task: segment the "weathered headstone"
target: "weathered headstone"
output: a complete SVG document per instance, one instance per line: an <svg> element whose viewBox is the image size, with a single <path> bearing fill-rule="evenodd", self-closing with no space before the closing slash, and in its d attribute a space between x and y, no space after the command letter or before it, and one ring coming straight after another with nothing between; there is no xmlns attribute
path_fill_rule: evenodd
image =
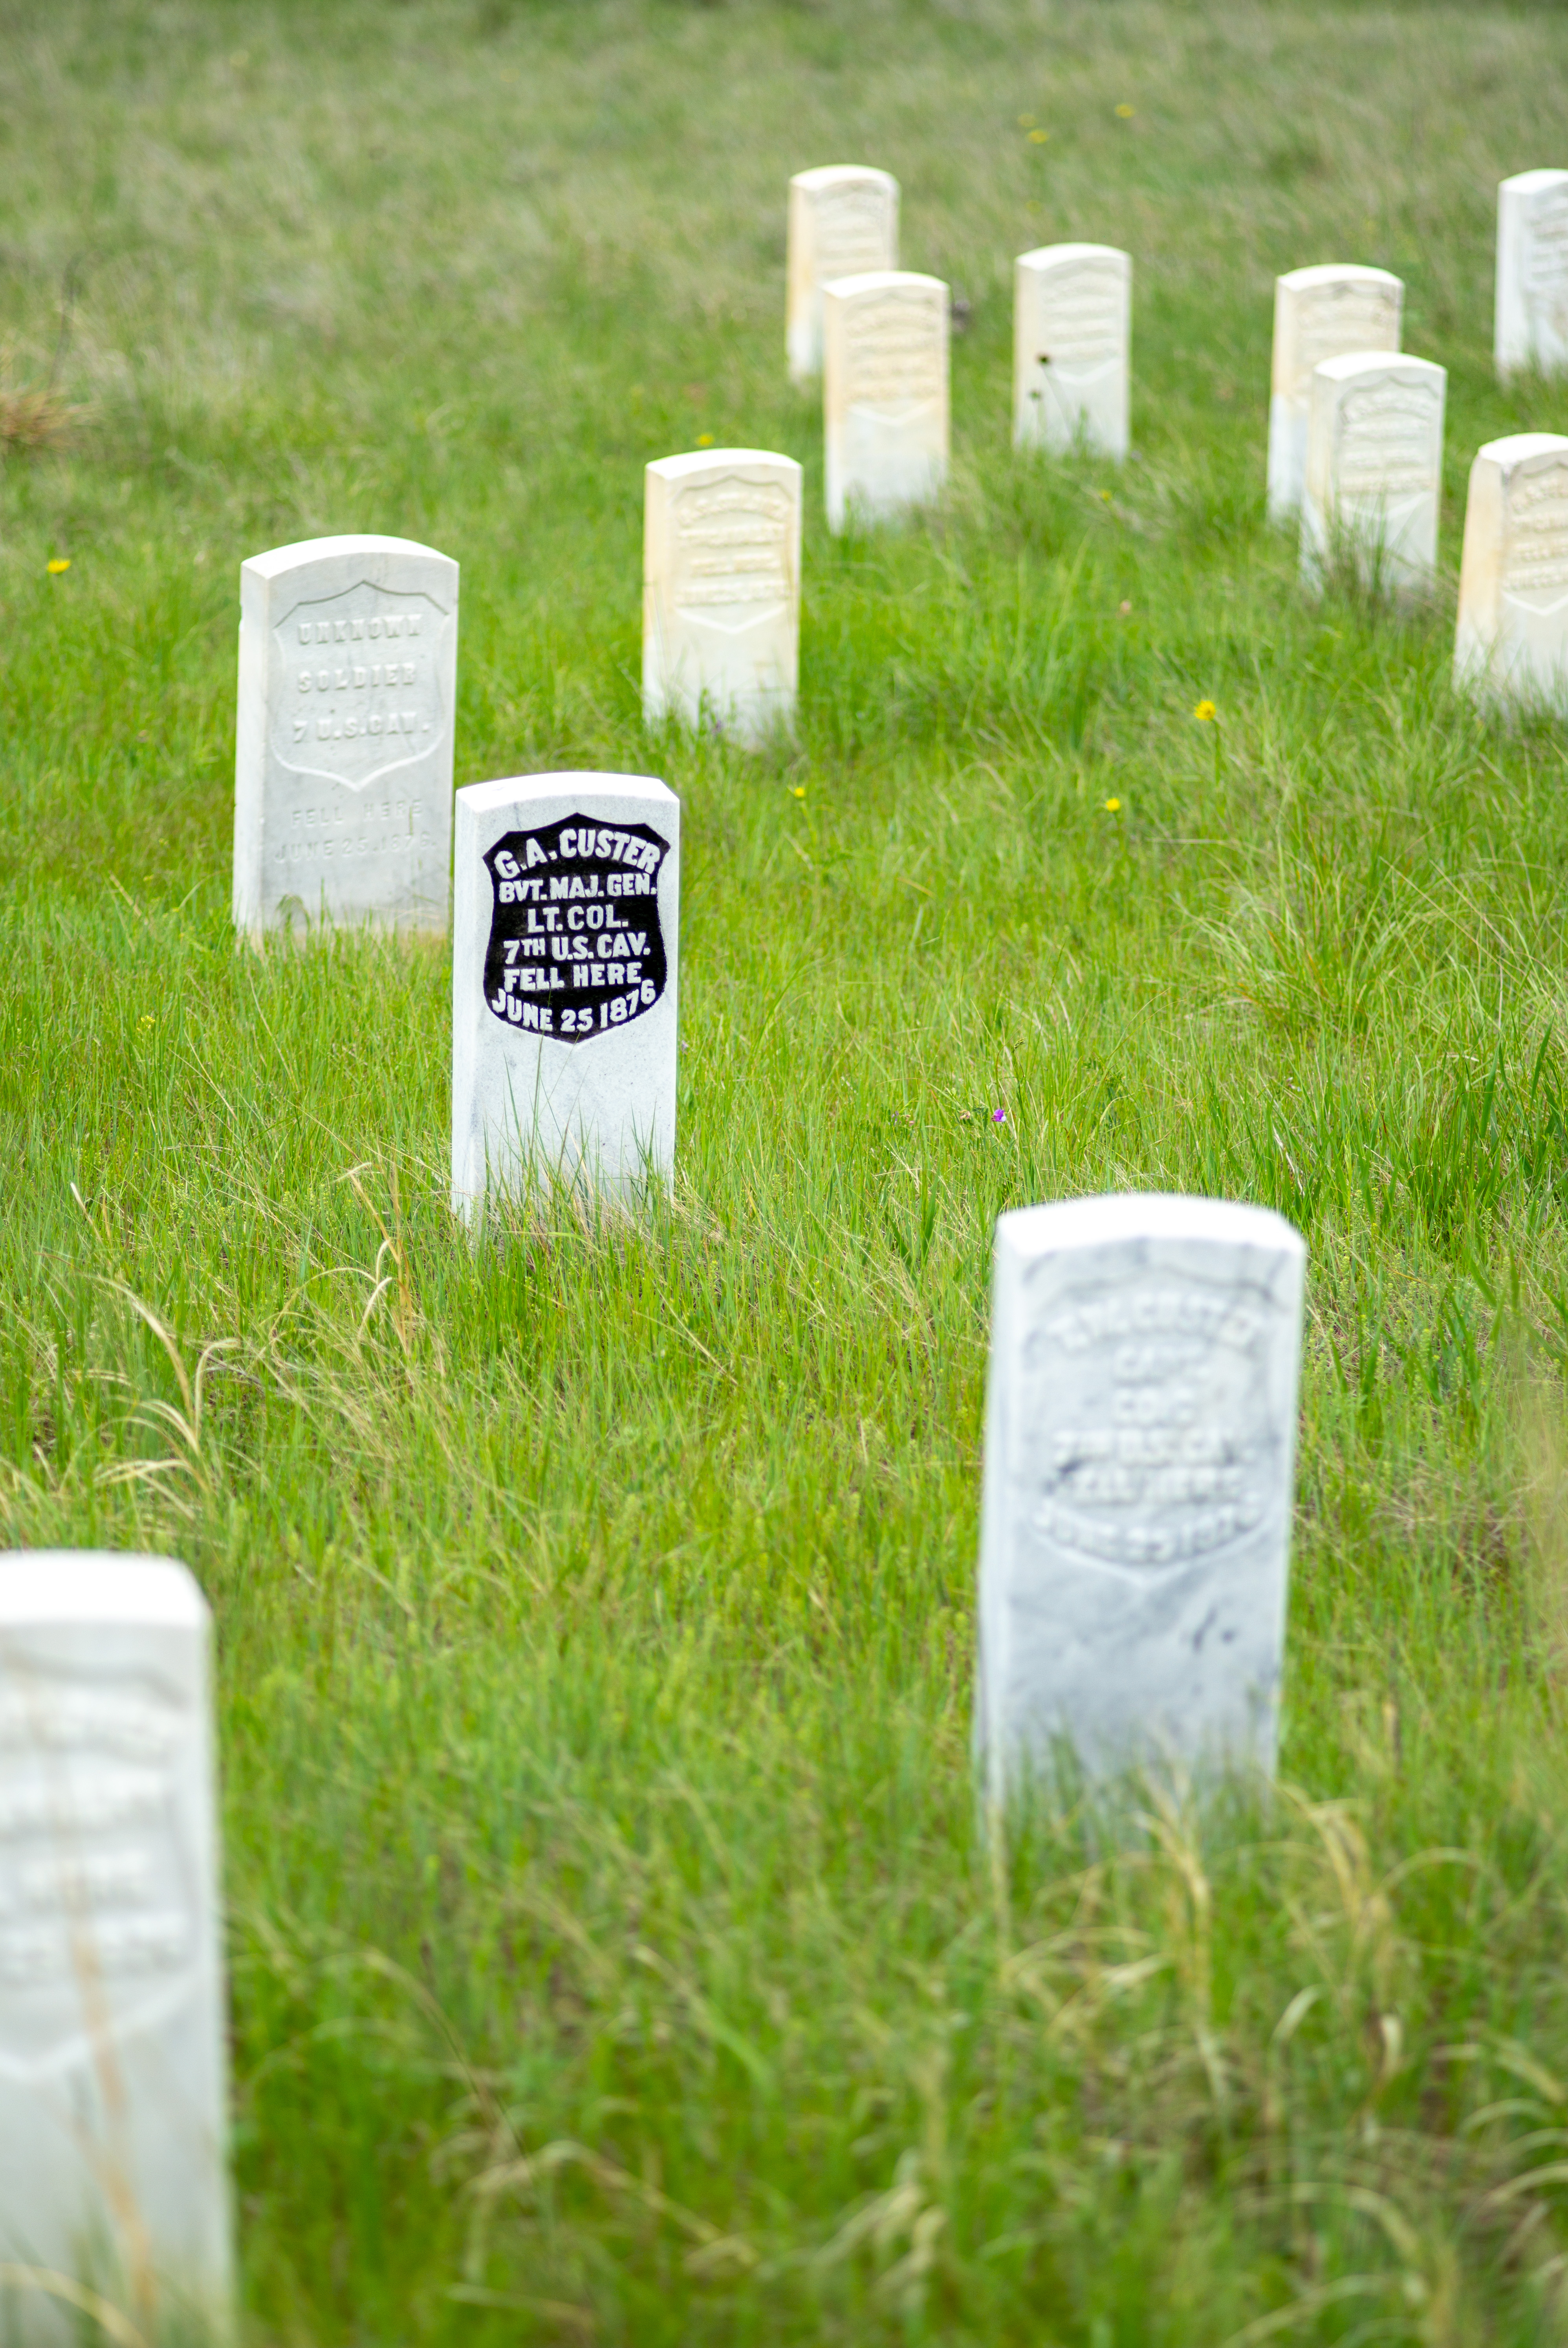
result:
<svg viewBox="0 0 1568 2348"><path fill-rule="evenodd" d="M41 1550L0 1556L0 2340L53 2343L81 2336L63 2299L26 2284L16 2270L36 2269L97 2291L149 2341L202 2340L222 2330L230 2294L231 2244L226 2160L226 2072L206 1603L186 1568L167 1559Z"/></svg>
<svg viewBox="0 0 1568 2348"><path fill-rule="evenodd" d="M1277 277L1276 286L1266 498L1271 517L1280 520L1298 513L1303 499L1312 372L1320 361L1359 352L1399 352L1401 335L1403 283L1388 271L1358 264L1333 263L1299 268Z"/></svg>
<svg viewBox="0 0 1568 2348"><path fill-rule="evenodd" d="M1500 376L1532 368L1549 375L1568 371L1568 170L1546 169L1525 171L1499 183L1494 335L1495 364Z"/></svg>
<svg viewBox="0 0 1568 2348"><path fill-rule="evenodd" d="M742 741L761 742L794 720L798 669L802 468L788 457L749 449L719 449L658 459L645 469L643 701L650 721L671 713L695 726L704 715Z"/></svg>
<svg viewBox="0 0 1568 2348"><path fill-rule="evenodd" d="M1038 249L1019 257L1015 263L1014 365L1014 444L1065 450L1078 444L1117 460L1126 458L1129 443L1132 262L1127 252L1100 244L1070 242Z"/></svg>
<svg viewBox="0 0 1568 2348"><path fill-rule="evenodd" d="M948 459L949 296L945 283L914 273L878 272L841 278L825 288L825 398L826 509L830 529L841 532L854 510L867 520L889 519L932 498L946 479Z"/></svg>
<svg viewBox="0 0 1568 2348"><path fill-rule="evenodd" d="M235 925L252 939L298 920L308 927L364 925L442 932L446 928L459 566L448 557L409 541L380 536L343 536L300 542L247 560L241 567L233 905Z"/></svg>
<svg viewBox="0 0 1568 2348"><path fill-rule="evenodd" d="M1568 706L1568 437L1539 433L1511 436L1483 445L1470 475L1460 588L1455 665L1455 683L1506 699Z"/></svg>
<svg viewBox="0 0 1568 2348"><path fill-rule="evenodd" d="M1359 353L1319 362L1312 376L1301 546L1303 572L1310 579L1319 578L1337 553L1349 555L1366 577L1401 591L1430 582L1435 569L1440 507L1446 371L1435 363L1407 355Z"/></svg>
<svg viewBox="0 0 1568 2348"><path fill-rule="evenodd" d="M790 378L800 384L811 380L822 372L824 328L823 289L829 280L875 271L897 270L899 185L890 173L866 166L825 166L797 173L790 180L787 221L786 345Z"/></svg>
<svg viewBox="0 0 1568 2348"><path fill-rule="evenodd" d="M1001 1215L996 1231L980 1571L976 1745L991 1799L999 1800L1067 1741L1092 1774L1158 1757L1274 1760L1285 1624L1306 1246L1291 1224L1256 1207L1170 1196L1112 1196L1022 1210Z"/></svg>
<svg viewBox="0 0 1568 2348"><path fill-rule="evenodd" d="M457 792L454 877L453 1206L472 1220L488 1192L526 1193L559 1183L589 1192L629 1193L647 1176L669 1183L674 1159L681 802L661 781L642 777L569 771L470 785Z"/></svg>

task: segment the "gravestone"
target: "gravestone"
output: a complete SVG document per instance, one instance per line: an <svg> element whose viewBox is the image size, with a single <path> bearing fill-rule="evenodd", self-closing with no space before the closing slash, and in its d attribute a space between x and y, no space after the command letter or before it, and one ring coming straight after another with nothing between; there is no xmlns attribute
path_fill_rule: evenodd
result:
<svg viewBox="0 0 1568 2348"><path fill-rule="evenodd" d="M1115 248L1090 243L1062 243L1023 253L1015 263L1014 362L1014 445L1065 450L1079 445L1120 461L1128 452L1132 257Z"/></svg>
<svg viewBox="0 0 1568 2348"><path fill-rule="evenodd" d="M1552 376L1568 371L1568 170L1551 169L1526 171L1501 181L1499 188L1494 333L1495 363L1500 377L1532 368Z"/></svg>
<svg viewBox="0 0 1568 2348"><path fill-rule="evenodd" d="M654 723L670 713L694 726L705 715L737 739L757 744L792 724L797 691L802 493L802 468L788 457L748 449L725 449L667 458L648 464L645 476L643 695L645 715Z"/></svg>
<svg viewBox="0 0 1568 2348"><path fill-rule="evenodd" d="M1278 520L1298 514L1303 498L1312 372L1319 361L1358 352L1399 352L1401 336L1403 283L1389 272L1355 263L1318 264L1288 272L1276 279L1276 289L1267 473L1267 501L1270 517Z"/></svg>
<svg viewBox="0 0 1568 2348"><path fill-rule="evenodd" d="M233 905L235 925L254 941L277 927L361 926L444 932L447 922L458 565L442 553L396 537L343 536L305 541L253 557L241 565Z"/></svg>
<svg viewBox="0 0 1568 2348"><path fill-rule="evenodd" d="M1009 1211L997 1221L985 1455L976 1742L990 1799L999 1802L1031 1768L1048 1768L1063 1739L1092 1775L1154 1758L1274 1760L1285 1624L1306 1246L1283 1218L1256 1207L1170 1196L1115 1196Z"/></svg>
<svg viewBox="0 0 1568 2348"><path fill-rule="evenodd" d="M1332 558L1340 551L1352 558L1364 577L1402 591L1429 583L1435 571L1440 504L1446 372L1439 365L1411 356L1358 353L1320 362L1313 371L1301 541L1302 568L1307 579L1320 579Z"/></svg>
<svg viewBox="0 0 1568 2348"><path fill-rule="evenodd" d="M829 165L797 173L790 180L787 220L786 348L791 379L804 384L822 373L824 330L823 288L838 277L897 269L899 187L891 174L870 167Z"/></svg>
<svg viewBox="0 0 1568 2348"><path fill-rule="evenodd" d="M830 529L842 531L853 509L867 520L890 519L932 498L946 479L948 458L948 288L939 280L913 273L876 272L842 278L825 288L825 399L826 509Z"/></svg>
<svg viewBox="0 0 1568 2348"><path fill-rule="evenodd" d="M488 1193L523 1195L560 1183L589 1193L630 1194L645 1175L669 1184L674 1160L681 802L660 780L636 776L568 771L470 785L456 793L454 894L453 1208L472 1221Z"/></svg>
<svg viewBox="0 0 1568 2348"><path fill-rule="evenodd" d="M1456 638L1455 683L1501 698L1568 707L1568 438L1552 434L1520 434L1483 445L1471 466L1467 503Z"/></svg>
<svg viewBox="0 0 1568 2348"><path fill-rule="evenodd" d="M15 2268L43 2269L98 2291L149 2340L202 2340L223 2329L231 2271L226 2157L224 1997L220 1945L207 1605L187 1569L163 1558L40 1550L0 1556L0 2264L14 2271L0 2286L0 2339L54 2343L78 2338L77 2322L59 2297L20 2287Z"/></svg>

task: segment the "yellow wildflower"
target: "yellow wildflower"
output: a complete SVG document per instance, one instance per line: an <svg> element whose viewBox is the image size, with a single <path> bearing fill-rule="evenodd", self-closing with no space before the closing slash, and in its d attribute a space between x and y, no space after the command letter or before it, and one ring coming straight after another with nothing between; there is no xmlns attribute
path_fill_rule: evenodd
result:
<svg viewBox="0 0 1568 2348"><path fill-rule="evenodd" d="M793 786L791 794L797 798L804 800L806 795L805 786Z"/></svg>
<svg viewBox="0 0 1568 2348"><path fill-rule="evenodd" d="M1114 814L1121 812L1122 803L1118 797L1111 797L1104 803L1104 811Z"/></svg>
<svg viewBox="0 0 1568 2348"><path fill-rule="evenodd" d="M58 575L67 571L71 566L69 558L56 558L48 561L46 566L47 572L52 575Z"/></svg>
<svg viewBox="0 0 1568 2348"><path fill-rule="evenodd" d="M1132 119L1135 113L1135 108L1130 104L1123 102L1117 105L1115 111L1118 117L1122 119Z"/></svg>
<svg viewBox="0 0 1568 2348"><path fill-rule="evenodd" d="M1030 131L1029 136L1030 142L1037 144L1047 143L1050 135L1044 129L1034 129Z"/></svg>
<svg viewBox="0 0 1568 2348"><path fill-rule="evenodd" d="M1196 704L1193 713L1195 718L1201 722L1210 722L1215 720L1217 716L1216 706L1213 701L1205 698Z"/></svg>
<svg viewBox="0 0 1568 2348"><path fill-rule="evenodd" d="M714 437L712 433L702 433L698 436L698 448L708 448L713 446Z"/></svg>

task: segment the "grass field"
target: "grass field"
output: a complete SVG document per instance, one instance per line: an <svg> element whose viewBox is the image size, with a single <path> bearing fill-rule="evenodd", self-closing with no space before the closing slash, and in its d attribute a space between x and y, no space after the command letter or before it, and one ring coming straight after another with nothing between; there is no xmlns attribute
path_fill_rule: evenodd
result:
<svg viewBox="0 0 1568 2348"><path fill-rule="evenodd" d="M0 1520L9 1543L143 1546L185 1557L217 1610L245 2333L251 2343L1193 2348L1284 2342L1512 2348L1568 2341L1568 790L1561 725L1484 721L1449 689L1463 481L1483 438L1568 425L1568 389L1491 379L1491 207L1501 174L1568 157L1568 16L1561 6L1156 5L1154 0L333 1L0 0L0 390L52 390L81 411L65 448L11 453L0 473ZM305 954L236 955L228 920L238 562L272 544L350 529L426 539L464 565L457 780L576 764L664 775L686 810L679 1178L671 1206L621 1229L532 1226L476 1260L446 1212L449 1027L445 954L343 939ZM1281 1796L1153 1785L1126 1832L1044 1813L987 1857L967 1766L989 1240L999 1209L1085 1190L1158 1185L1271 1203L1305 1230L1312 1264ZM1326 257L1381 263L1407 280L1407 345L1450 369L1441 585L1428 607L1307 600L1262 507L1272 276ZM908 532L830 543L821 522L820 417L783 376L783 193L790 170L841 158L886 164L904 184L904 258L964 294L950 493ZM770 760L642 730L637 702L641 465L703 435L793 452L808 470L799 749ZM1134 459L1122 470L1014 460L1008 443L1012 255L1082 236L1134 255Z"/></svg>

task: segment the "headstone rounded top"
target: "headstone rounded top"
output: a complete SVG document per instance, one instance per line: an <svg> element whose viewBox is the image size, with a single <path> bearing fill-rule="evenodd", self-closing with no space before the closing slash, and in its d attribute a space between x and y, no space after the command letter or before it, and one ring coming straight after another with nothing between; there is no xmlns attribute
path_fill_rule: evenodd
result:
<svg viewBox="0 0 1568 2348"><path fill-rule="evenodd" d="M1127 263L1131 258L1123 249L1091 242L1066 242L1032 249L1018 257L1020 266L1037 266L1094 259Z"/></svg>
<svg viewBox="0 0 1568 2348"><path fill-rule="evenodd" d="M1373 350L1348 353L1317 362L1314 374L1337 383L1351 381L1362 374L1402 375L1411 380L1433 382L1446 378L1446 369L1437 363L1409 354Z"/></svg>
<svg viewBox="0 0 1568 2348"><path fill-rule="evenodd" d="M883 270L861 273L828 281L824 289L825 294L841 301L876 294L917 289L932 289L945 297L949 290L946 282L934 276L919 273Z"/></svg>
<svg viewBox="0 0 1568 2348"><path fill-rule="evenodd" d="M1500 183L1500 188L1527 193L1532 193L1568 181L1568 170L1553 167L1539 167L1505 178Z"/></svg>
<svg viewBox="0 0 1568 2348"><path fill-rule="evenodd" d="M1568 452L1568 436L1544 432L1524 432L1502 437L1481 445L1477 453L1477 460L1489 459L1506 469L1511 469L1536 460L1560 458Z"/></svg>
<svg viewBox="0 0 1568 2348"><path fill-rule="evenodd" d="M999 1217L998 1229L1013 1244L1028 1251L1137 1241L1209 1241L1225 1244L1258 1246L1305 1257L1306 1243L1296 1227L1274 1210L1249 1203L1175 1194L1129 1192L1100 1195L1012 1210Z"/></svg>
<svg viewBox="0 0 1568 2348"><path fill-rule="evenodd" d="M896 190L897 184L894 175L877 167L856 164L835 164L810 168L792 175L792 184L811 191L853 180L876 183Z"/></svg>
<svg viewBox="0 0 1568 2348"><path fill-rule="evenodd" d="M1374 265L1348 263L1327 263L1305 266L1281 273L1276 282L1292 291L1305 292L1324 284L1354 283L1381 284L1403 292L1402 282L1394 273Z"/></svg>
<svg viewBox="0 0 1568 2348"><path fill-rule="evenodd" d="M464 786L456 796L471 810L481 815L510 805L520 798L567 795L583 788L603 790L612 789L624 795L669 801L676 797L663 781L651 777L595 770L565 770L503 778Z"/></svg>
<svg viewBox="0 0 1568 2348"><path fill-rule="evenodd" d="M177 1560L140 1554L57 1550L0 1552L0 1629L21 1626L122 1625L191 1630L200 1628L210 1618L209 1606L190 1570Z"/></svg>
<svg viewBox="0 0 1568 2348"><path fill-rule="evenodd" d="M646 470L670 479L681 479L715 469L724 469L744 465L763 465L785 468L798 475L803 469L798 461L780 452L742 448L713 448L664 457L649 462Z"/></svg>
<svg viewBox="0 0 1568 2348"><path fill-rule="evenodd" d="M270 579L309 563L337 558L379 554L422 557L449 564L455 572L458 566L454 559L425 544L396 536L353 533L326 536L278 547L247 559L241 568Z"/></svg>

